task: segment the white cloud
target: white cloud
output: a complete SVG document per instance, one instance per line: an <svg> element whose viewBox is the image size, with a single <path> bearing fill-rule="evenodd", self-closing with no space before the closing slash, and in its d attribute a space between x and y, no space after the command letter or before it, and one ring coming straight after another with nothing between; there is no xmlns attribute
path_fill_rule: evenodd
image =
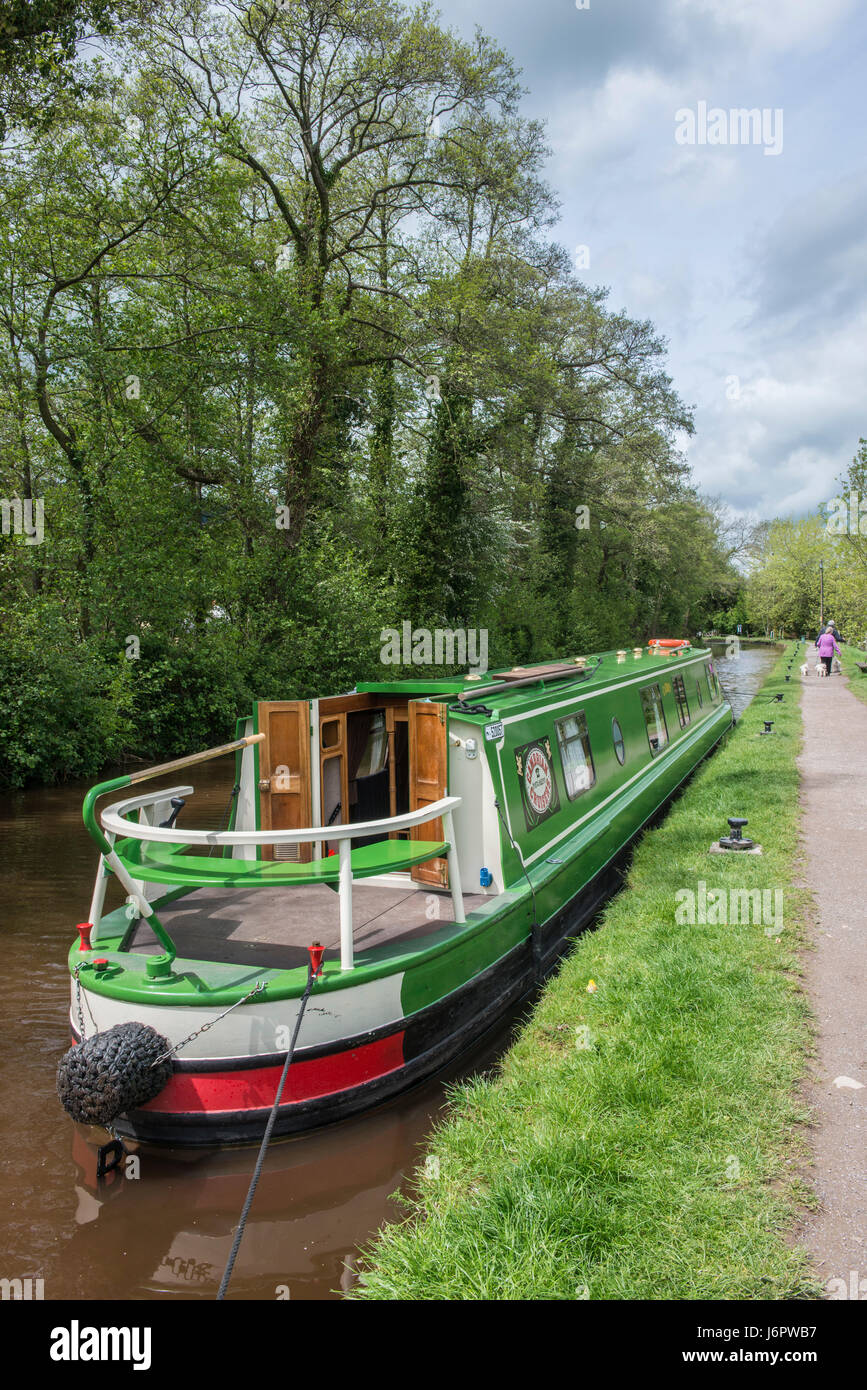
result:
<svg viewBox="0 0 867 1390"><path fill-rule="evenodd" d="M741 394L737 400L727 401L722 393L698 411L698 432L690 448L690 462L704 491L720 491L735 504L755 508L766 517L804 514L834 495L836 479L845 472L865 429L865 375L863 343L867 338L867 312L862 312L846 331L828 338L822 332L798 348L785 341L768 369L752 378L748 369L741 374Z"/></svg>
<svg viewBox="0 0 867 1390"><path fill-rule="evenodd" d="M570 93L552 114L549 121L549 136L555 150L558 168L569 167L575 172L585 166L627 158L636 152L651 118L658 121L670 114L673 143L674 119L673 114L677 104L675 88L657 72L649 68L616 67L609 70L601 84L592 95Z"/></svg>

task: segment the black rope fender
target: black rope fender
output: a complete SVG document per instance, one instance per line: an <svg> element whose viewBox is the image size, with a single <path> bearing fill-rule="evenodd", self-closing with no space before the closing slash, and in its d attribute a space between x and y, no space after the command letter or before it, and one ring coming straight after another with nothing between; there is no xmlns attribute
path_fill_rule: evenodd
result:
<svg viewBox="0 0 867 1390"><path fill-rule="evenodd" d="M155 1098L167 1083L173 1072L170 1043L153 1028L140 1022L126 1022L99 1033L70 1048L58 1062L56 1077L57 1092L63 1108L78 1122L109 1127L115 1118Z"/></svg>

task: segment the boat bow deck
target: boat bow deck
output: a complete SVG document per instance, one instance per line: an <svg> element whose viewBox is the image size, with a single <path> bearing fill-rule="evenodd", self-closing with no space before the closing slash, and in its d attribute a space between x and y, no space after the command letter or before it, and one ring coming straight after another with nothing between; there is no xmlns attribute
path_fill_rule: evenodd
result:
<svg viewBox="0 0 867 1390"><path fill-rule="evenodd" d="M325 959L340 960L340 927L337 895L326 884L282 888L266 887L250 889L203 887L160 908L160 917L176 944L179 958L279 969L299 969L307 964L309 943L317 939L326 947ZM357 952L420 942L455 920L449 894L433 894L398 886L359 884L353 896L354 938ZM128 948L140 954L160 954L163 948L143 918L139 920ZM486 903L485 894L464 895L464 909L467 914ZM434 903L436 916L428 916Z"/></svg>

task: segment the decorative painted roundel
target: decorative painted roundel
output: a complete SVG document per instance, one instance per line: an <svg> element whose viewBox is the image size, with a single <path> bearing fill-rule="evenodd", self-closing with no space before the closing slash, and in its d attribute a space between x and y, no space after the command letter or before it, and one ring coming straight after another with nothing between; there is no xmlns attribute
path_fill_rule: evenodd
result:
<svg viewBox="0 0 867 1390"><path fill-rule="evenodd" d="M530 805L537 815L541 817L547 813L550 807L553 789L553 778L550 765L541 748L537 745L530 750L525 763L524 776L527 798Z"/></svg>
<svg viewBox="0 0 867 1390"><path fill-rule="evenodd" d="M547 736L522 746L515 750L516 768L520 782L523 808L527 829L531 830L548 817L560 810L560 800L552 760L551 744Z"/></svg>

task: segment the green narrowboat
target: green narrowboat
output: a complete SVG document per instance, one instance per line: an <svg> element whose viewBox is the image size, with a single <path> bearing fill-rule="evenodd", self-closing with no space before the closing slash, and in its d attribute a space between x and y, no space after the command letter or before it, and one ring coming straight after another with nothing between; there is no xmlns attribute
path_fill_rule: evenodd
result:
<svg viewBox="0 0 867 1390"><path fill-rule="evenodd" d="M83 819L100 853L90 913L69 953L73 1045L124 1024L149 1024L166 1043L169 1073L159 1093L113 1120L118 1134L169 1145L210 1145L258 1140L271 1110L306 989L309 993L273 1132L286 1135L330 1123L385 1101L454 1060L539 982L617 882L629 845L733 722L708 650L674 641L480 675L360 683L352 693L309 700L260 702L238 725L233 743L92 787L85 800ZM197 830L180 822L192 785L139 786L232 750L236 758L232 810L226 831ZM126 904L106 912L104 893L113 876L126 894ZM123 788L127 795L97 811L97 800Z"/></svg>

